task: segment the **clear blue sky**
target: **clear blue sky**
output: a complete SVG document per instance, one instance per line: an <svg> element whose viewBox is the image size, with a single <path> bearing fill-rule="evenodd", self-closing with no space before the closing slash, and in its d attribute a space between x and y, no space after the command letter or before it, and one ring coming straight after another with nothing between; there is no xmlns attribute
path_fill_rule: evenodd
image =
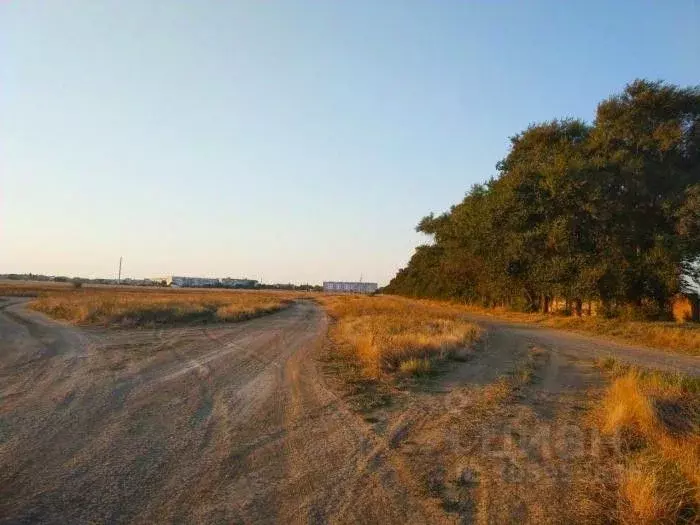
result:
<svg viewBox="0 0 700 525"><path fill-rule="evenodd" d="M471 184L495 174L494 164L506 154L509 137L533 122L570 115L592 120L597 102L638 76L686 85L700 83L700 4L693 0L643 2L368 1L348 0L290 1L4 0L0 5L0 271L113 277L120 254L125 258L124 274L135 277L160 275L247 276L268 281L319 282L325 279L366 279L386 283L423 239L412 229L424 214L443 211L460 200Z"/></svg>

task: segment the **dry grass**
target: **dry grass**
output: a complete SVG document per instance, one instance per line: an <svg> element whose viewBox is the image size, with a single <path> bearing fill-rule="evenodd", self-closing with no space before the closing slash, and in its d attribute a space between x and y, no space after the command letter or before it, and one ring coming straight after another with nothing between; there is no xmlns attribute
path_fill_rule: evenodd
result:
<svg viewBox="0 0 700 525"><path fill-rule="evenodd" d="M623 523L700 523L700 398L700 379L679 375L626 369L609 361L606 366L617 376L605 394L597 414L597 422L606 435L618 435L625 460L620 481L617 506L617 518Z"/></svg>
<svg viewBox="0 0 700 525"><path fill-rule="evenodd" d="M32 297L36 297L43 293L53 292L68 291L73 288L72 283L64 282L38 281L2 280L0 283L0 296Z"/></svg>
<svg viewBox="0 0 700 525"><path fill-rule="evenodd" d="M30 303L31 308L55 318L82 325L96 324L108 326L149 326L165 324L200 323L237 321L273 312L288 306L296 295L289 293L246 291L142 289L113 288L88 288L76 290L43 291L38 298Z"/></svg>
<svg viewBox="0 0 700 525"><path fill-rule="evenodd" d="M416 301L395 297L327 296L319 298L336 322L332 330L332 337L352 353L359 362L364 376L376 379L385 374L396 372L413 375L427 374L433 369L436 362L453 356L455 352L468 346L476 339L478 332L475 326L463 318L463 309L446 304L423 301Z"/></svg>
<svg viewBox="0 0 700 525"><path fill-rule="evenodd" d="M426 375L431 372L431 361L427 358L410 358L399 363L399 372L403 374L417 376Z"/></svg>

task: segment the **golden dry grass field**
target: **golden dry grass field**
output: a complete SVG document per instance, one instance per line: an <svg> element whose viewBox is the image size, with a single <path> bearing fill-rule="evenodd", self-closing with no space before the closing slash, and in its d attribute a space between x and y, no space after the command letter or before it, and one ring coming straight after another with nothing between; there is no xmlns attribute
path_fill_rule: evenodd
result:
<svg viewBox="0 0 700 525"><path fill-rule="evenodd" d="M87 286L76 288L69 284L49 283L4 283L0 288L0 295L19 296L37 296L29 303L29 308L43 313L53 318L79 325L125 326L151 326L165 324L173 324L238 321L278 311L305 294L291 292L206 289L183 289Z"/></svg>
<svg viewBox="0 0 700 525"><path fill-rule="evenodd" d="M358 360L365 376L377 379L384 374L397 373L418 375L429 373L439 361L458 356L458 352L470 346L477 338L479 331L475 325L464 318L462 309L444 303L417 301L391 296L324 296L319 299L336 322L332 329L332 337Z"/></svg>
<svg viewBox="0 0 700 525"><path fill-rule="evenodd" d="M0 280L0 296L33 297L38 297L41 293L58 292L67 292L74 288L72 284L67 282L33 281L13 280Z"/></svg>

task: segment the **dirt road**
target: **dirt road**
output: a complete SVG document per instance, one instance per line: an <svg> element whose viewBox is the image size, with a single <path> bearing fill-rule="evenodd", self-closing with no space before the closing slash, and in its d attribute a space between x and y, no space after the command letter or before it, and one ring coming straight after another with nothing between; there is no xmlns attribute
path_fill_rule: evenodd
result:
<svg viewBox="0 0 700 525"><path fill-rule="evenodd" d="M571 334L489 323L483 346L470 361L460 365L426 389L406 390L397 405L368 416L355 414L327 384L318 361L328 322L319 306L304 300L279 313L237 324L161 329L120 330L74 329L24 310L21 299L0 303L0 523L154 523L358 523L462 522L519 519L525 509L545 507L539 515L557 514L564 507L545 492L493 486L486 475L490 459L473 449L485 430L493 432L495 418L546 421L574 418L588 391L599 383L599 376L585 360L605 350L610 344ZM631 357L700 374L698 359L639 353L640 358ZM538 380L499 394L504 379L526 364ZM465 472L483 472L478 481L464 479ZM531 467L541 466L542 458L528 457Z"/></svg>
<svg viewBox="0 0 700 525"><path fill-rule="evenodd" d="M468 318L486 328L491 333L502 333L505 337L528 342L550 349L565 357L581 360L611 357L631 365L673 372L680 372L691 375L700 375L700 357L673 353L667 351L618 342L614 342L604 338L584 335L572 332L501 320L487 316L469 313Z"/></svg>
<svg viewBox="0 0 700 525"><path fill-rule="evenodd" d="M242 521L283 522L302 514L314 514L317 501L327 502L329 495L361 441L334 397L317 382L312 355L322 341L326 326L325 314L311 303L301 302L280 313L241 324L156 330L79 330L55 324L22 309L20 304L8 304L0 314L1 353L0 462L0 521L61 523L100 522L230 522ZM316 472L331 468L332 475Z"/></svg>

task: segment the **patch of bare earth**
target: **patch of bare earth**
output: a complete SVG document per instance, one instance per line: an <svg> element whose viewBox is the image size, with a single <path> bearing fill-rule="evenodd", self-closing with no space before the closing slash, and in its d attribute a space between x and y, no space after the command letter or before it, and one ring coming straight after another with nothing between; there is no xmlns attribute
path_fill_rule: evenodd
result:
<svg viewBox="0 0 700 525"><path fill-rule="evenodd" d="M603 379L592 363L581 362L534 344L507 331L490 330L475 350L464 356L466 362L454 362L447 365L442 374L422 381L400 381L384 388L379 402L353 383L351 374L346 376L345 394L362 417L371 424L377 441L364 472L347 498L352 502L341 516L350 522L365 515L367 501L375 494L401 488L410 502L409 522L458 523L601 523L610 521L609 505L615 492L618 452L616 438L602 435L587 415L602 394Z"/></svg>

